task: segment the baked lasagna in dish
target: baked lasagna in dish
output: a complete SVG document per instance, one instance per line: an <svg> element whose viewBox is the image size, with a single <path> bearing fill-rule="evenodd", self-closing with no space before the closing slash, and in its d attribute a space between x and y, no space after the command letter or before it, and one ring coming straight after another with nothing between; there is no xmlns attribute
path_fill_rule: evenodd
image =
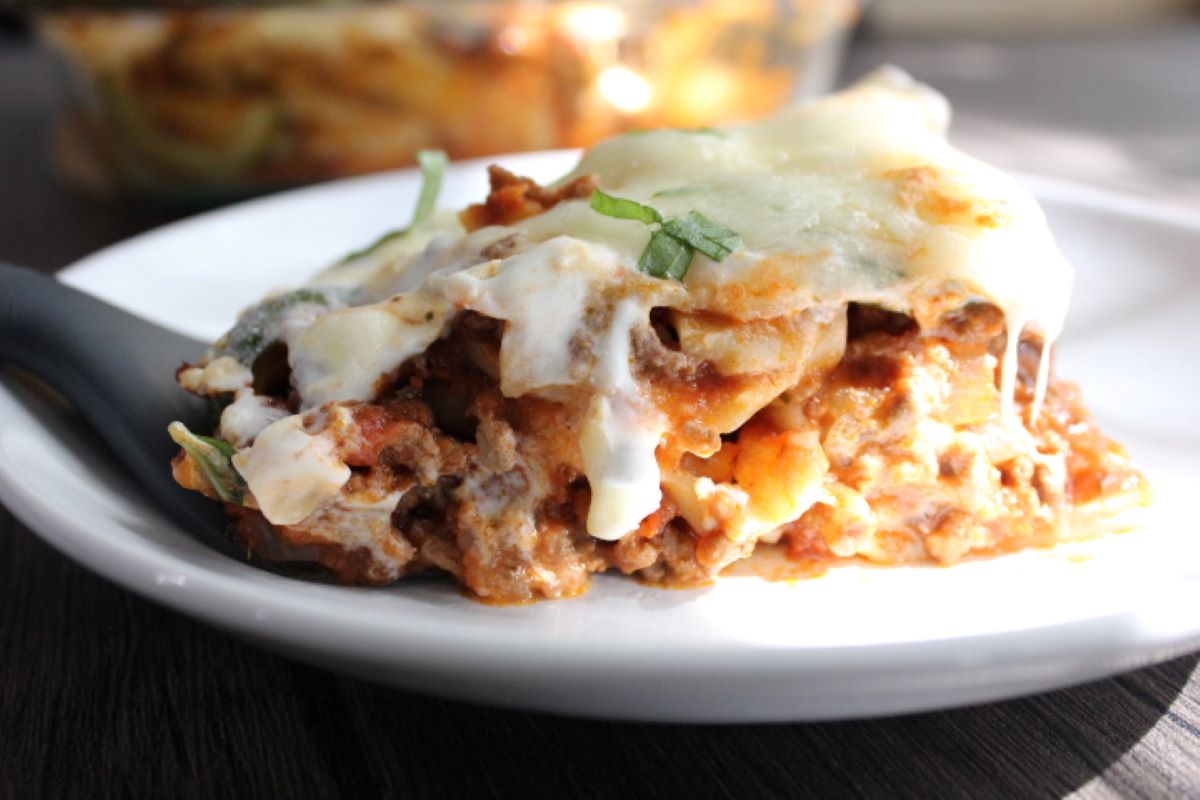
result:
<svg viewBox="0 0 1200 800"><path fill-rule="evenodd" d="M278 294L247 310L200 363L179 369L181 386L213 400L220 418L210 436L170 426L182 450L172 466L178 482L224 503L239 538L264 558L318 563L344 583L384 584L427 569L451 574L477 599L499 604L574 596L586 590L592 573L614 570L660 585L701 585L761 547L804 560L953 564L967 556L1049 545L1120 528L1148 499L1148 487L1120 447L1098 430L1073 386L1052 376L1052 345L1063 324L1072 277L1033 198L1008 177L947 144L948 107L942 96L887 68L846 91L740 128L631 132L592 147L572 173L546 187L493 166L490 195L456 215L433 211L442 162L435 153L422 154L425 182L413 224L342 260L299 289Z"/></svg>

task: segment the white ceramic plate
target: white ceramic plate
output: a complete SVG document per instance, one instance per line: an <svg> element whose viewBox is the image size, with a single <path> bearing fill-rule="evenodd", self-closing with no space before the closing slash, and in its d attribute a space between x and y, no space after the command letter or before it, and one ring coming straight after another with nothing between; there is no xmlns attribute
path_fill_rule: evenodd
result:
<svg viewBox="0 0 1200 800"><path fill-rule="evenodd" d="M1128 445L1157 487L1159 502L1143 530L1091 543L940 568L839 568L820 578L790 584L732 577L707 590L663 591L605 575L583 599L495 609L467 601L445 582L418 580L386 589L343 588L278 577L210 552L150 506L75 418L6 376L0 386L0 499L49 542L98 573L157 602L299 658L402 687L494 704L587 715L660 720L754 721L835 718L931 709L1006 697L1088 680L1200 647L1200 533L1186 493L1200 485L1200 346L1200 223L1183 213L1082 187L1028 178L1043 202L1062 246L1080 269L1075 301L1061 349L1059 371L1084 383L1091 405L1111 434ZM406 218L416 195L416 176L407 172L346 181L264 199L187 220L104 250L67 270L64 280L174 328L213 338L229 324L237 310L271 288L301 282L312 270ZM451 170L443 203L456 205L483 196L483 172L478 162ZM515 170L547 180L567 171L573 156L554 153L505 159Z"/></svg>

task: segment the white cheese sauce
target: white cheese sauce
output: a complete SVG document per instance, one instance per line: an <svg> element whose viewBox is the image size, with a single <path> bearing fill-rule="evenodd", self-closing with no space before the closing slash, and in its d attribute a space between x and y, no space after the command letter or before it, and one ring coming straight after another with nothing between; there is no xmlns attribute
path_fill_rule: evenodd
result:
<svg viewBox="0 0 1200 800"><path fill-rule="evenodd" d="M233 402L228 405L221 413L217 434L222 439L238 448L244 447L254 440L267 426L290 415L287 410L272 402L270 398L255 395L251 389L247 388L238 391Z"/></svg>
<svg viewBox="0 0 1200 800"><path fill-rule="evenodd" d="M374 398L379 380L411 357L423 351L438 338L451 311L441 299L413 293L397 295L385 302L334 311L318 318L308 327L292 331L286 340L294 385L302 401L302 409L309 409L332 401L367 400Z"/></svg>
<svg viewBox="0 0 1200 800"><path fill-rule="evenodd" d="M258 434L253 446L241 451L232 457L232 464L246 482L265 518L275 525L289 525L299 523L338 493L351 476L351 469L338 458L336 441L327 433L312 434L306 431L303 416L293 415L270 424Z"/></svg>
<svg viewBox="0 0 1200 800"><path fill-rule="evenodd" d="M591 382L596 394L592 397L580 436L580 443L592 497L587 520L587 531L602 540L615 540L636 528L642 519L655 511L661 502L660 471L656 458L656 451L666 427L665 417L645 400L631 372L630 343L634 326L646 325L649 312L644 300L627 298L616 305L607 334L599 345Z"/></svg>
<svg viewBox="0 0 1200 800"><path fill-rule="evenodd" d="M586 379L586 366L571 351L589 307L595 305L597 289L617 283L625 272L616 255L604 247L567 237L557 237L503 261L498 260L431 281L454 306L506 321L500 352L501 391L510 398L551 387L575 385Z"/></svg>
<svg viewBox="0 0 1200 800"><path fill-rule="evenodd" d="M231 356L223 356L210 360L202 366L195 366L182 370L179 375L180 385L188 391L200 394L218 394L237 391L250 385L253 379L250 369Z"/></svg>

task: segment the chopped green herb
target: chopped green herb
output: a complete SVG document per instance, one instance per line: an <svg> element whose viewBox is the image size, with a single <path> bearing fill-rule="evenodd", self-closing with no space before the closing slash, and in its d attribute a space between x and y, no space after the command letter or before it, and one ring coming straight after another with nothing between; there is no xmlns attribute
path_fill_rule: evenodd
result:
<svg viewBox="0 0 1200 800"><path fill-rule="evenodd" d="M309 303L328 304L328 297L322 292L314 289L303 288L292 291L266 302L265 306L274 306L280 309L292 306L301 303Z"/></svg>
<svg viewBox="0 0 1200 800"><path fill-rule="evenodd" d="M651 196L657 198L680 196L697 193L705 190L707 187L699 186L685 186L676 188L660 190Z"/></svg>
<svg viewBox="0 0 1200 800"><path fill-rule="evenodd" d="M596 189L591 196L590 207L598 212L614 218L634 220L657 226L639 259L638 266L641 271L655 277L683 280L697 251L720 262L742 243L740 235L723 227L694 209L684 218L664 219L658 211L631 199L615 197ZM683 193L682 190L665 190L671 192Z"/></svg>
<svg viewBox="0 0 1200 800"><path fill-rule="evenodd" d="M240 505L244 500L246 488L244 481L234 468L230 459L237 451L231 444L218 439L193 434L181 422L172 422L168 427L168 432L171 437L197 464L217 495L223 501Z"/></svg>
<svg viewBox="0 0 1200 800"><path fill-rule="evenodd" d="M298 289L268 300L242 314L237 323L222 339L216 350L216 355L230 355L244 365L252 365L257 357L273 342L277 339L279 322L286 310L301 304L314 304L329 308L339 305L344 298L330 296L336 294L346 294L345 290L332 288L327 290Z"/></svg>
<svg viewBox="0 0 1200 800"><path fill-rule="evenodd" d="M238 452L234 446L223 440L212 437L196 435L196 438L214 447L226 457L230 458Z"/></svg>
<svg viewBox="0 0 1200 800"><path fill-rule="evenodd" d="M448 162L446 152L438 150L421 150L415 155L422 172L422 183L411 223L406 227L386 232L364 248L353 251L342 258L336 263L343 264L370 254L389 242L407 235L414 227L428 219L432 214L442 187L444 175Z"/></svg>
<svg viewBox="0 0 1200 800"><path fill-rule="evenodd" d="M398 238L405 236L409 232L409 228L397 229L385 233L365 247L351 252L341 258L337 263L342 264L352 261L372 253L385 244Z"/></svg>
<svg viewBox="0 0 1200 800"><path fill-rule="evenodd" d="M436 150L419 150L417 154L417 160L422 171L422 183L410 228L426 220L433 212L443 183L444 173L448 163L447 155L444 151Z"/></svg>
<svg viewBox="0 0 1200 800"><path fill-rule="evenodd" d="M721 226L698 211L692 211L682 219L676 218L666 221L663 226L663 232L689 245L696 250L717 261L722 260L740 246L742 241L740 235Z"/></svg>
<svg viewBox="0 0 1200 800"><path fill-rule="evenodd" d="M656 210L630 199L614 197L596 189L591 196L590 205L592 209L604 215L619 219L625 219L639 221L646 224L661 223L663 219Z"/></svg>
<svg viewBox="0 0 1200 800"><path fill-rule="evenodd" d="M658 230L653 233L647 246L639 258L638 266L641 271L654 277L682 281L688 271L694 252L690 246L662 230Z"/></svg>

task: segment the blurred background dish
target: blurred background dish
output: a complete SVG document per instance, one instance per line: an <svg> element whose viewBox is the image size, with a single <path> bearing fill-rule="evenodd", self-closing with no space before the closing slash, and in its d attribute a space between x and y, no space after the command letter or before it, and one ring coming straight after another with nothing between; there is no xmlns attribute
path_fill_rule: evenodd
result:
<svg viewBox="0 0 1200 800"><path fill-rule="evenodd" d="M192 201L217 200L306 182L410 165L418 148L441 148L455 158L585 145L614 132L645 127L698 127L764 116L787 102L831 88L846 37L859 17L859 0L613 0L606 2L567 0L402 0L358 5L301 4L267 8L219 6L189 10L67 7L38 17L39 34L65 65L72 103L58 128L56 147L60 167L70 182L101 194L133 191Z"/></svg>

